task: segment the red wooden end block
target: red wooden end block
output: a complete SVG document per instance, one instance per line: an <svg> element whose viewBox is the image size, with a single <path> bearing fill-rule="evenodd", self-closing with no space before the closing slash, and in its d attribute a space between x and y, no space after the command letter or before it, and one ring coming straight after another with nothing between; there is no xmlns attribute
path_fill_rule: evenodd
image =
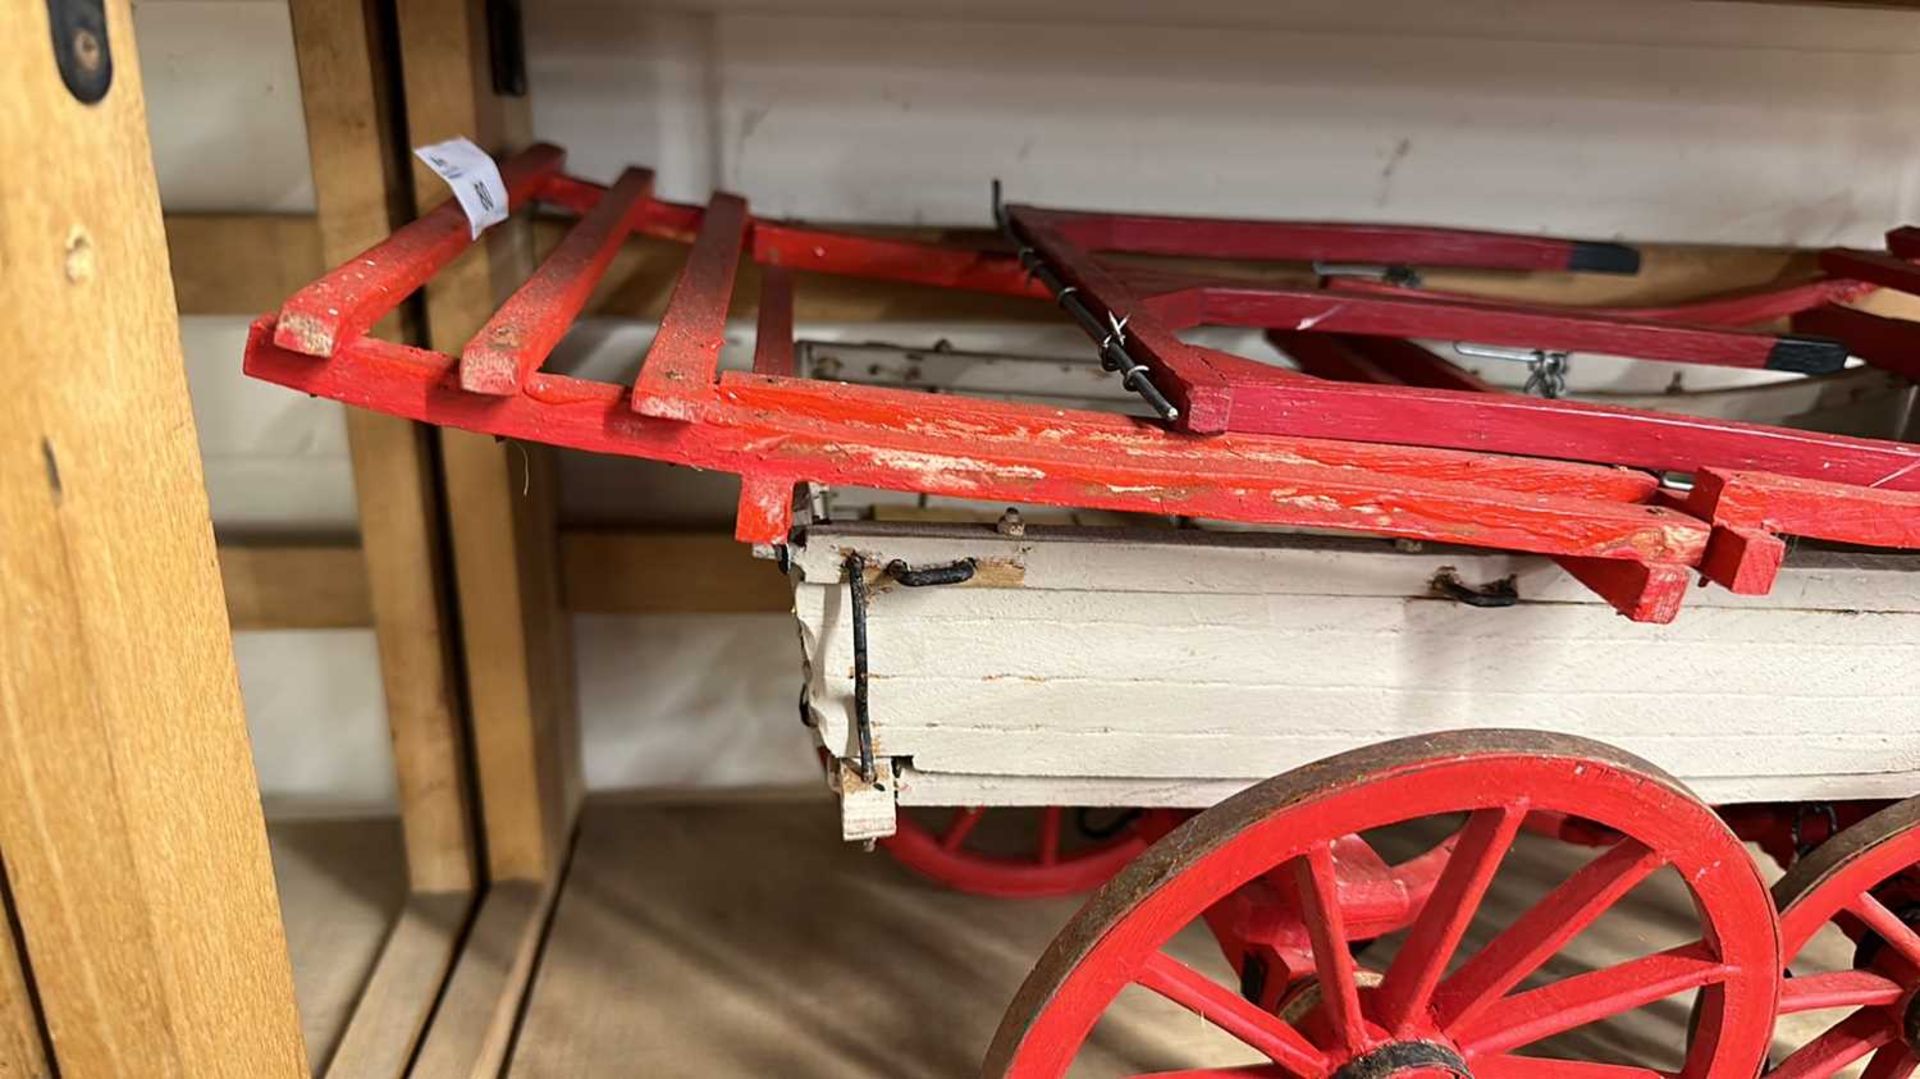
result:
<svg viewBox="0 0 1920 1079"><path fill-rule="evenodd" d="M273 341L279 348L324 358L359 337L472 243L471 227L461 207L450 195L445 201L378 244L293 294L282 306ZM536 144L505 162L500 167L510 209L518 209L558 173L564 162L564 150L548 144Z"/></svg>
<svg viewBox="0 0 1920 1079"><path fill-rule="evenodd" d="M1886 317L1851 308L1830 305L1814 309L1794 317L1793 324L1796 328L1838 338L1847 345L1850 352L1874 366L1914 380L1920 380L1920 323Z"/></svg>
<svg viewBox="0 0 1920 1079"><path fill-rule="evenodd" d="M1707 469L1699 472L1687 503L1688 512L1717 526L1767 531L1847 543L1899 549L1920 549L1920 492L1893 490L1803 479L1766 473Z"/></svg>
<svg viewBox="0 0 1920 1079"><path fill-rule="evenodd" d="M1887 232L1886 242L1889 253L1901 258L1920 260L1920 227L1912 226L1903 226Z"/></svg>
<svg viewBox="0 0 1920 1079"><path fill-rule="evenodd" d="M654 184L651 170L627 169L594 207L574 226L535 272L464 346L459 371L461 386L469 392L503 395L517 392L525 378L538 370L574 322L642 212Z"/></svg>
<svg viewBox="0 0 1920 1079"><path fill-rule="evenodd" d="M744 544L787 544L792 527L792 506L795 484L790 477L746 474L741 476L741 491L736 518L735 538Z"/></svg>
<svg viewBox="0 0 1920 1079"><path fill-rule="evenodd" d="M1671 623L1679 612L1693 576L1692 567L1683 564L1572 557L1558 557L1555 561L1631 621L1659 624Z"/></svg>
<svg viewBox="0 0 1920 1079"><path fill-rule="evenodd" d="M1784 559L1786 544L1780 537L1762 529L1726 526L1713 528L1699 570L1701 575L1734 593L1745 595L1765 595L1770 592Z"/></svg>
<svg viewBox="0 0 1920 1079"><path fill-rule="evenodd" d="M1842 248L1823 251L1819 258L1821 268L1834 276L1863 281L1920 296L1920 266L1903 258L1878 252Z"/></svg>
<svg viewBox="0 0 1920 1079"><path fill-rule="evenodd" d="M713 398L719 357L736 274L749 226L746 202L737 196L720 193L713 195L681 274L670 296L658 331L645 357L632 392L632 408L644 415L686 421L697 419L700 406Z"/></svg>

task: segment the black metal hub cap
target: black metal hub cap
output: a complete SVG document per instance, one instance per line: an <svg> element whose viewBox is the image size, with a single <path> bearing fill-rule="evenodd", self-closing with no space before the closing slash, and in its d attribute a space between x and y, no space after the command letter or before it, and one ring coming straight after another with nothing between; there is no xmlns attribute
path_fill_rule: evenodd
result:
<svg viewBox="0 0 1920 1079"><path fill-rule="evenodd" d="M1386 1079L1423 1072L1444 1071L1459 1079L1472 1079L1472 1074L1459 1054L1445 1045L1423 1041L1403 1041L1381 1046L1353 1059L1332 1073L1329 1079Z"/></svg>

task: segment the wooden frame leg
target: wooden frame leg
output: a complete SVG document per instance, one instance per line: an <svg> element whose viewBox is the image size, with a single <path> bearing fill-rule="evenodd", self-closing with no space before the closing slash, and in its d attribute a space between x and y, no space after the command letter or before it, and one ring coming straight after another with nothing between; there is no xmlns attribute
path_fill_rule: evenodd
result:
<svg viewBox="0 0 1920 1079"><path fill-rule="evenodd" d="M328 1074L362 1078L406 1075L457 956L479 879L464 725L439 514L438 474L429 431L417 424L351 409L347 419L367 580L394 754L411 894L328 1065ZM379 0L293 0L290 6L325 264L338 265L381 239L412 215L410 188L392 115L397 103L396 73L388 69L393 33L392 6ZM388 323L375 332L398 336L403 327Z"/></svg>
<svg viewBox="0 0 1920 1079"><path fill-rule="evenodd" d="M476 777L490 876L496 880L549 881L562 865L579 795L579 750L574 722L570 636L560 608L551 464L543 448L505 444L471 433L443 431L440 439L464 649ZM418 145L466 135L496 154L529 141L528 101L494 95L490 80L483 0L397 0L398 27L409 140ZM523 216L496 228L445 270L426 292L427 341L434 347L458 349L531 269L531 232ZM413 179L418 211L447 199L445 184L416 162Z"/></svg>
<svg viewBox="0 0 1920 1079"><path fill-rule="evenodd" d="M0 398L0 843L26 955L59 1072L70 1077L117 1074L291 1077L307 1075L293 985L237 681L180 346L129 3L110 0L104 41L88 41L86 55L111 64L111 82L97 103L82 103L61 80L43 0L0 0L0 245L0 348L7 357L8 388Z"/></svg>

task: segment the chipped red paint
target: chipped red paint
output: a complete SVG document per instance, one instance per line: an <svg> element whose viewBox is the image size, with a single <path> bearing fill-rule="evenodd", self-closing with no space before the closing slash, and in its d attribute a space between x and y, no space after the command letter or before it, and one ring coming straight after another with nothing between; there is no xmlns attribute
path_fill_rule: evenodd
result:
<svg viewBox="0 0 1920 1079"><path fill-rule="evenodd" d="M639 371L630 401L635 411L659 418L692 420L712 391L734 282L749 224L745 200L722 192L714 195Z"/></svg>
<svg viewBox="0 0 1920 1079"><path fill-rule="evenodd" d="M792 271L831 272L1020 296L1046 295L1014 256L754 221L739 198L717 194L707 209L654 200L645 171L631 170L610 188L561 175L562 150L541 144L503 163L513 206L541 199L584 215L553 256L455 360L443 354L366 339L364 332L471 242L465 220L451 200L297 294L250 334L247 370L306 392L436 424L742 474L739 537L752 542L785 542L796 482L841 483L995 501L1047 503L1411 537L1550 554L1633 618L1670 619L1689 568L1714 551L1711 574L1747 591L1769 583L1775 531L1920 547L1905 519L1920 484L1920 447L1496 394L1469 374L1389 334L1454 331L1466 339L1620 348L1708 362L1746 364L1824 361L1820 342L1731 332L1718 325L1819 303L1803 320L1872 318L1834 305L1864 286L1837 278L1672 308L1577 312L1358 288L1292 289L1106 263L1094 251L1408 263L1514 269L1630 270L1633 252L1616 246L1431 228L1216 221L1013 209L1015 225L1103 315L1130 307L1126 343L1165 378L1190 434L1111 415L795 380L791 374ZM575 316L628 232L693 244L635 389L541 373L538 367ZM1328 381L1181 342L1174 332L1201 323L1273 321L1294 327L1282 342L1320 372L1377 384ZM734 279L743 254L768 265L755 375L716 375ZM1541 457L1685 470L1734 469L1740 484L1708 523L1654 499L1656 482L1646 474ZM1815 498L1790 479L1753 470L1795 474L1839 493ZM1750 494L1763 511L1751 522L1736 512Z"/></svg>
<svg viewBox="0 0 1920 1079"><path fill-rule="evenodd" d="M282 307L275 340L281 347L316 356L330 356L337 348L358 338L471 244L471 226L459 204L450 198L393 235L295 293ZM564 162L564 150L540 143L503 163L500 169L510 208L522 208L545 182L558 174Z"/></svg>
<svg viewBox="0 0 1920 1079"><path fill-rule="evenodd" d="M461 385L468 391L501 395L516 392L526 377L540 367L582 310L622 244L637 223L654 184L651 170L627 169L599 203L587 211L534 273L465 345L460 360Z"/></svg>
<svg viewBox="0 0 1920 1079"><path fill-rule="evenodd" d="M460 391L452 358L431 351L365 338L323 362L275 346L271 318L256 322L248 344L247 372L310 394L436 424L574 448L790 480L873 487L996 501L1031 502L1365 532L1546 553L1693 563L1705 548L1706 528L1685 514L1629 500L1650 495L1651 479L1626 471L1545 461L1265 436L1196 439L1120 416L753 375L726 374L689 423L633 413L622 387L545 373L533 375L520 395L501 399ZM784 534L741 536L755 542L782 543Z"/></svg>

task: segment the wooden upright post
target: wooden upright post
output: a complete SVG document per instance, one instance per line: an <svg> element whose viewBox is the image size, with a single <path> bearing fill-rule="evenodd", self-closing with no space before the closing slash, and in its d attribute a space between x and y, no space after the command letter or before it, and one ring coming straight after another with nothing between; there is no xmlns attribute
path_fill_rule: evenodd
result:
<svg viewBox="0 0 1920 1079"><path fill-rule="evenodd" d="M294 1077L307 1075L291 975L232 654L182 357L128 2L108 0L104 25L52 27L46 0L0 0L0 324L6 389L0 395L0 846L25 954L59 1074L67 1078L112 1075Z"/></svg>
<svg viewBox="0 0 1920 1079"><path fill-rule="evenodd" d="M553 469L545 447L498 443L486 436L447 430L440 437L464 650L474 755L489 873L495 880L548 881L561 865L579 790L579 748L574 723L570 636L560 608ZM484 0L399 0L397 7L408 138L416 146L464 135L499 156L529 142L528 99L494 93ZM431 347L454 354L532 269L531 230L524 214L494 229L440 274L426 289L427 340ZM445 183L416 161L413 186L420 211L449 198Z"/></svg>
<svg viewBox="0 0 1920 1079"><path fill-rule="evenodd" d="M460 691L440 522L439 479L429 430L406 420L349 408L347 420L369 597L380 653L384 695L392 739L411 894L328 1066L328 1075L398 1078L407 1072L453 965L479 880ZM391 3L384 0L291 0L291 13L324 264L340 265L412 217L413 203L398 118L398 74L389 67L394 32ZM418 337L417 319L395 318L375 333Z"/></svg>

